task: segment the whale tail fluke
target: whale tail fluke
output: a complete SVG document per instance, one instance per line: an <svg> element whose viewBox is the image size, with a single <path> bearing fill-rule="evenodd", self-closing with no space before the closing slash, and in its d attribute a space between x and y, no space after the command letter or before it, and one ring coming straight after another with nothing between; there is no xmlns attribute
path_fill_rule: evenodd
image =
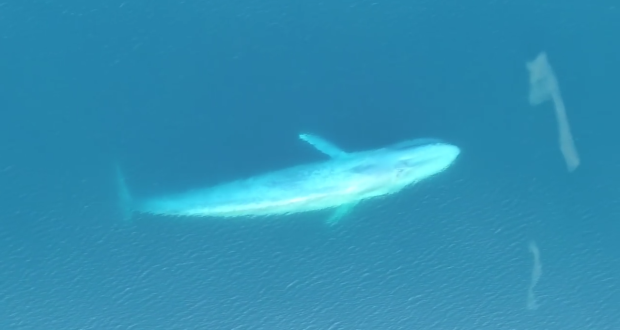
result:
<svg viewBox="0 0 620 330"><path fill-rule="evenodd" d="M117 163L115 166L116 174L117 196L122 218L125 222L129 222L131 220L134 209L133 208L133 199L131 195L130 191L126 183L126 181L119 164Z"/></svg>

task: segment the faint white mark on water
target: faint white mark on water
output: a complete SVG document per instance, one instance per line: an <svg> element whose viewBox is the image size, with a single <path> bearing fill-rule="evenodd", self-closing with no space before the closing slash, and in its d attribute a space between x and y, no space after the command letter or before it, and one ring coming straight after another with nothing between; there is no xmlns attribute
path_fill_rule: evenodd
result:
<svg viewBox="0 0 620 330"><path fill-rule="evenodd" d="M537 299L534 292L534 289L540 278L542 274L542 264L540 258L540 253L538 248L535 242L531 241L528 246L530 252L533 256L533 263L534 261L531 277L530 285L528 289L527 295L527 299L526 308L530 310L536 310L539 306Z"/></svg>

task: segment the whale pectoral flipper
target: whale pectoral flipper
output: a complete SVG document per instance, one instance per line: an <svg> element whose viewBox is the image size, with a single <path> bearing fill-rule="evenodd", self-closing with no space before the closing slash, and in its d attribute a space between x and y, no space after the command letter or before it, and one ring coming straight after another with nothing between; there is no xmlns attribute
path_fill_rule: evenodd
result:
<svg viewBox="0 0 620 330"><path fill-rule="evenodd" d="M360 202L355 202L347 204L338 207L334 212L326 221L326 223L330 226L336 225L341 219L352 211L352 209Z"/></svg>
<svg viewBox="0 0 620 330"><path fill-rule="evenodd" d="M299 138L315 147L318 150L333 158L337 158L346 156L348 154L330 142L318 136L310 134L300 134Z"/></svg>

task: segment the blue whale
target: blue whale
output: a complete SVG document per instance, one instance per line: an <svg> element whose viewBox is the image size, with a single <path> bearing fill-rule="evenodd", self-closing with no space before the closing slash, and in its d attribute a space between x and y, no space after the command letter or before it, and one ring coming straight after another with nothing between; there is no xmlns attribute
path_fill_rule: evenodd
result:
<svg viewBox="0 0 620 330"><path fill-rule="evenodd" d="M119 193L125 217L129 218L134 212L164 216L193 217L215 217L219 218L276 216L328 209L335 209L327 222L333 224L353 209L359 202L373 198L397 193L406 187L445 171L453 164L460 153L460 149L456 146L436 139L418 139L406 141L378 149L354 152L347 152L321 137L310 134L300 134L298 137L329 157L326 161L300 165L209 187L191 190L185 192L144 199L137 199L132 196L119 169L118 174Z"/></svg>

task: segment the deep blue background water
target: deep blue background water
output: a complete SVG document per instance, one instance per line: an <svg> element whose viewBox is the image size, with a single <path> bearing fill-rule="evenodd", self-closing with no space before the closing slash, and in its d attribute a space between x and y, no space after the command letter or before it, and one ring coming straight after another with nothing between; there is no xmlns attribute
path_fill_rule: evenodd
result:
<svg viewBox="0 0 620 330"><path fill-rule="evenodd" d="M620 182L619 165L620 6L613 0L532 1L359 1L212 0L208 1L54 1L10 0L0 3L0 329L338 329L620 329ZM329 213L321 212L261 222L181 221L142 216L129 225L122 224L115 195L113 163L120 160L135 194L150 194L212 183L324 158L295 137L302 131L316 132L348 150L373 148L411 138L433 136L461 145L463 155L450 171L389 199L362 204L335 228L324 226ZM568 175L557 145L557 130L551 104L533 108L527 103L527 61L546 50L559 79L583 165ZM534 239L541 251L544 272L536 290L541 307L533 312L525 307L533 260L526 245Z"/></svg>

